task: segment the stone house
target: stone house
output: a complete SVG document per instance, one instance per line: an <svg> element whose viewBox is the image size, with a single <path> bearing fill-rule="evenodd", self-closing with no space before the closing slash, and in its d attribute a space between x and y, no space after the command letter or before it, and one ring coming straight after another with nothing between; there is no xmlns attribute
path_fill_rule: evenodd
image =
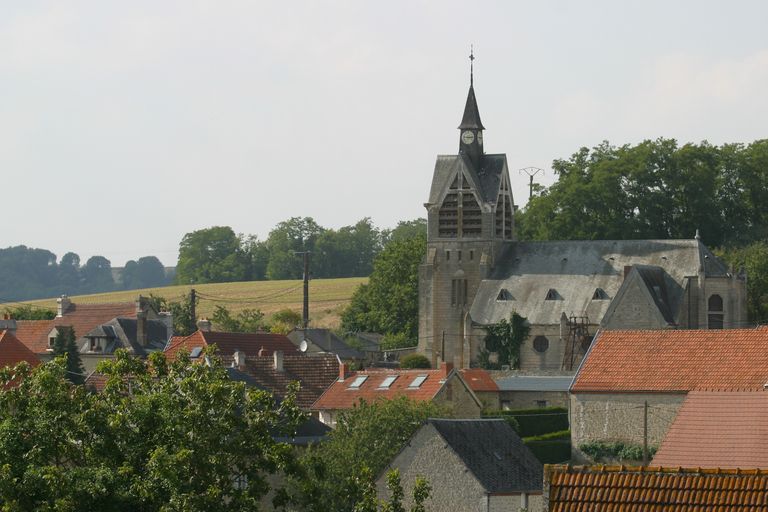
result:
<svg viewBox="0 0 768 512"><path fill-rule="evenodd" d="M433 489L425 509L432 511L478 512L527 510L531 512L542 510L542 465L505 420L497 419L469 420L429 419L413 436L408 443L383 471L376 483L379 496L385 499L390 494L386 488L386 472L395 468L399 470L408 508L415 480L419 476L426 478Z"/></svg>
<svg viewBox="0 0 768 512"><path fill-rule="evenodd" d="M404 396L416 401L430 401L449 407L455 417L468 418L479 418L483 405L461 374L449 363L445 363L438 369L382 369L374 368L350 373L346 364L340 364L338 378L311 407L312 411L318 414L319 419L327 425L335 427L339 412L352 408L362 400L373 402L381 399L386 400Z"/></svg>
<svg viewBox="0 0 768 512"><path fill-rule="evenodd" d="M521 348L521 369L576 370L597 328L688 329L744 327L746 320L746 275L732 271L703 245L698 234L691 240L603 240L520 242L515 240L515 209L506 155L484 153L483 131L473 86L470 87L460 128L458 154L437 156L427 203L427 251L419 270L419 351L431 358L433 366L441 359L465 368L477 362L487 326L509 318L513 311L526 318L532 330Z"/></svg>
<svg viewBox="0 0 768 512"><path fill-rule="evenodd" d="M543 499L546 512L577 512L590 511L609 512L632 511L740 512L748 510L768 510L768 472L757 469L688 468L672 467L581 466L547 465L544 469L544 486Z"/></svg>
<svg viewBox="0 0 768 512"><path fill-rule="evenodd" d="M526 409L540 407L569 407L569 399L568 392L573 379L572 375L551 374L543 375L517 371L492 371L491 373L499 390L500 409Z"/></svg>
<svg viewBox="0 0 768 512"><path fill-rule="evenodd" d="M300 351L308 353L329 353L337 355L342 360L359 364L363 364L375 360L371 355L351 346L343 339L338 336L330 329L312 328L307 329L296 329L287 334L288 337Z"/></svg>
<svg viewBox="0 0 768 512"><path fill-rule="evenodd" d="M748 329L711 330L603 331L599 333L576 375L570 389L570 421L574 461L589 460L579 447L588 442L623 442L639 446L643 444L645 408L647 402L648 444L656 448L661 444L689 392L704 389L730 389L762 391L768 380L768 326Z"/></svg>

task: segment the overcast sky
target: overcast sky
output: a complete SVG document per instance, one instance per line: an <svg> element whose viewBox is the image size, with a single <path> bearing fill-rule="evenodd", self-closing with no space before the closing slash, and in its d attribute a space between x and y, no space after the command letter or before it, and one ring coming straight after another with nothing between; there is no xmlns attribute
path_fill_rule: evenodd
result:
<svg viewBox="0 0 768 512"><path fill-rule="evenodd" d="M101 253L118 266L144 255L157 255L165 265L175 265L179 240L186 232L219 224L264 238L275 224L292 216L311 216L322 226L336 228L369 216L381 228L423 215L436 154L457 152L458 130L469 81L469 45L475 46L475 89L484 126L486 151L507 154L517 204L525 204L528 180L516 170L530 166L545 168L542 184L552 182L551 162L606 139L615 144L636 143L648 138L670 137L682 142L747 142L766 137L768 121L768 1L502 2L461 1L312 2L144 1L44 2L22 0L0 2L0 189L2 193L0 247L20 244L88 257Z"/></svg>

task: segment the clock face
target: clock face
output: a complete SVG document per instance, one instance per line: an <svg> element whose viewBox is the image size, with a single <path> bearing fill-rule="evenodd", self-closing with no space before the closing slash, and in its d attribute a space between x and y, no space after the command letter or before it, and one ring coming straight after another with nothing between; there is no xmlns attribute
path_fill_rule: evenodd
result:
<svg viewBox="0 0 768 512"><path fill-rule="evenodd" d="M467 145L473 144L475 137L473 132L467 130L462 133L461 138L463 143Z"/></svg>
<svg viewBox="0 0 768 512"><path fill-rule="evenodd" d="M479 144L482 144L483 140L482 131L478 131L477 136L477 140Z"/></svg>

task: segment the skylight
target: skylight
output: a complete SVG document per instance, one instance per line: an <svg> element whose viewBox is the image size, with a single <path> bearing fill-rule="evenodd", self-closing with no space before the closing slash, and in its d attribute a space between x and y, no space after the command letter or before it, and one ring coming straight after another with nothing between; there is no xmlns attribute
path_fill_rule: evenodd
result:
<svg viewBox="0 0 768 512"><path fill-rule="evenodd" d="M429 376L425 375L419 375L410 383L409 388L419 388L427 378Z"/></svg>
<svg viewBox="0 0 768 512"><path fill-rule="evenodd" d="M190 354L190 358L195 358L199 357L202 351L202 347L194 347L191 352Z"/></svg>
<svg viewBox="0 0 768 512"><path fill-rule="evenodd" d="M397 374L392 376L388 376L383 380L379 386L379 389L388 389L397 378Z"/></svg>
<svg viewBox="0 0 768 512"><path fill-rule="evenodd" d="M361 375L356 377L354 381L350 384L349 388L352 389L357 389L361 387L363 383L367 380L368 376L366 375Z"/></svg>

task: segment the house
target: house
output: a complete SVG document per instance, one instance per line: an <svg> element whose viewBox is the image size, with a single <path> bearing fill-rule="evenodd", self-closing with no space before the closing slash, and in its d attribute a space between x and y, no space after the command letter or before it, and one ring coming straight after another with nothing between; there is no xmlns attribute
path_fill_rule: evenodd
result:
<svg viewBox="0 0 768 512"><path fill-rule="evenodd" d="M141 315L136 318L127 318L119 317L97 326L82 337L86 340L80 347L80 354L112 354L119 349L123 349L136 356L145 357L149 353L155 351L162 351L168 343L170 336L165 322L158 320L148 320L145 316Z"/></svg>
<svg viewBox="0 0 768 512"><path fill-rule="evenodd" d="M730 469L745 468L768 468L768 391L755 391L693 391L688 394L654 458L651 464L655 466L682 467L717 467Z"/></svg>
<svg viewBox="0 0 768 512"><path fill-rule="evenodd" d="M480 401L484 409L500 409L500 399L499 388L489 372L481 368L460 369L460 371L464 380Z"/></svg>
<svg viewBox="0 0 768 512"><path fill-rule="evenodd" d="M768 380L768 326L749 329L629 331L602 331L596 338L573 381L570 391L570 421L575 460L588 460L579 446L589 442L622 442L640 446L643 441L645 417L649 445L656 448L661 444L689 392L704 389L730 389L762 391Z"/></svg>
<svg viewBox="0 0 768 512"><path fill-rule="evenodd" d="M380 399L391 399L402 396L419 401L431 401L451 408L455 417L478 418L482 409L482 403L459 372L449 363L445 363L438 369L416 369L412 370L394 369L369 369L351 373L345 364L340 365L338 378L310 408L319 415L319 419L329 426L335 426L339 412L353 407L362 400L373 402Z"/></svg>
<svg viewBox="0 0 768 512"><path fill-rule="evenodd" d="M196 358L204 347L215 344L218 350L218 355L232 357L236 351L242 351L247 357L270 356L276 351L281 351L285 354L300 354L298 348L284 335L265 332L245 333L234 333L210 331L210 323L202 322L197 325L202 328L188 336L176 336L172 337L164 351L167 358L173 361L179 352L183 351Z"/></svg>
<svg viewBox="0 0 768 512"><path fill-rule="evenodd" d="M51 360L54 340L62 327L71 327L75 333L82 363L87 371L92 371L100 360L112 357L112 352L105 349L125 348L139 355L149 351L162 349L155 346L143 346L139 338L131 335L139 329L128 324L138 325L138 321L150 323L151 333L160 333L165 330L163 336L167 342L172 333L172 317L170 313L154 311L146 298L139 296L135 302L105 303L76 303L63 294L57 301L57 316L51 320L17 320L16 337L44 361ZM98 328L105 325L112 325L103 332ZM99 342L94 345L94 338Z"/></svg>
<svg viewBox="0 0 768 512"><path fill-rule="evenodd" d="M418 476L426 478L432 489L426 510L461 512L499 510L516 511L522 509L530 511L541 510L542 477L543 471L542 465L505 420L497 419L467 420L429 419L414 435L408 443L385 469L376 482L379 496L383 498L390 497L386 485L386 472L395 468L399 470L408 508L414 482Z"/></svg>
<svg viewBox="0 0 768 512"><path fill-rule="evenodd" d="M288 337L300 351L310 353L330 353L335 354L344 361L353 361L360 362L373 360L367 354L360 350L349 345L345 340L338 336L330 329L313 328L309 329L295 329L287 335Z"/></svg>
<svg viewBox="0 0 768 512"><path fill-rule="evenodd" d="M544 498L545 510L552 512L581 512L585 511L614 512L634 511L641 512L739 512L768 510L768 471L753 469L690 468L670 467L581 466L546 465L544 469Z"/></svg>
<svg viewBox="0 0 768 512"><path fill-rule="evenodd" d="M524 372L494 371L491 373L499 391L500 408L505 410L514 409L525 409L539 407L569 407L569 402L568 392L573 380L573 375L548 374L541 375Z"/></svg>
<svg viewBox="0 0 768 512"><path fill-rule="evenodd" d="M279 350L275 350L270 355L250 356L242 351L237 351L230 357L221 357L225 364L231 364L231 375L251 386L269 391L282 400L285 395L289 384L296 381L300 384L300 389L297 395L297 405L307 412L315 402L331 385L339 376L339 359L334 354L304 354L295 352L286 354Z"/></svg>
<svg viewBox="0 0 768 512"><path fill-rule="evenodd" d="M40 365L40 359L22 343L16 337L11 330L4 329L0 331L0 368L9 367L13 367L22 362L26 362L33 367Z"/></svg>
<svg viewBox="0 0 768 512"><path fill-rule="evenodd" d="M427 245L425 257L419 269L419 351L430 358L434 367L440 359L464 368L477 362L487 326L509 318L513 311L527 319L531 334L521 347L520 364L523 370L576 370L597 328L625 329L710 328L715 329L741 327L747 322L746 274L732 271L702 243L698 234L690 240L589 240L525 242L516 241L514 201L505 154L486 153L483 142L484 127L479 114L472 79L461 120L457 154L437 156L427 203Z"/></svg>

